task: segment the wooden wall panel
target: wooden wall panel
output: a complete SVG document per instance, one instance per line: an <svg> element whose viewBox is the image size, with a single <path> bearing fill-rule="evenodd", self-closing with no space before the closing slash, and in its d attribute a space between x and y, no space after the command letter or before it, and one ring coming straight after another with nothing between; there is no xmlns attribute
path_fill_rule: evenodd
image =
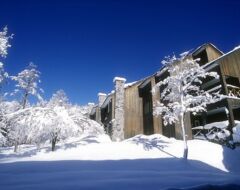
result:
<svg viewBox="0 0 240 190"><path fill-rule="evenodd" d="M240 78L240 49L237 50L224 57L218 61L220 63L221 69L224 75L227 75L236 77Z"/></svg>
<svg viewBox="0 0 240 190"><path fill-rule="evenodd" d="M143 132L143 125L142 98L139 97L138 90L138 84L136 84L132 86L125 89L125 124L124 128L125 138L129 138L138 134L142 134Z"/></svg>
<svg viewBox="0 0 240 190"><path fill-rule="evenodd" d="M207 53L208 57L208 61L210 62L216 59L221 56L223 55L217 50L210 45L209 44L206 48Z"/></svg>

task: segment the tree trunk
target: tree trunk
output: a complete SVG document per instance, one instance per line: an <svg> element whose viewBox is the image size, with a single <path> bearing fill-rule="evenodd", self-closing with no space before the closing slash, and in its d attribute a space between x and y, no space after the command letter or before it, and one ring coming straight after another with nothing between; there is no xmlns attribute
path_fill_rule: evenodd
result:
<svg viewBox="0 0 240 190"><path fill-rule="evenodd" d="M15 142L14 147L14 152L16 153L18 150L18 144L19 143Z"/></svg>
<svg viewBox="0 0 240 190"><path fill-rule="evenodd" d="M52 140L52 151L55 151L56 144L57 138L58 137L54 137Z"/></svg>
<svg viewBox="0 0 240 190"><path fill-rule="evenodd" d="M27 101L28 95L27 91L24 95L22 102L22 108L25 109Z"/></svg>
<svg viewBox="0 0 240 190"><path fill-rule="evenodd" d="M184 124L184 116L182 113L180 117L181 121L181 126L183 139L184 145L184 149L183 158L186 159L188 158L188 147L187 142L185 129Z"/></svg>

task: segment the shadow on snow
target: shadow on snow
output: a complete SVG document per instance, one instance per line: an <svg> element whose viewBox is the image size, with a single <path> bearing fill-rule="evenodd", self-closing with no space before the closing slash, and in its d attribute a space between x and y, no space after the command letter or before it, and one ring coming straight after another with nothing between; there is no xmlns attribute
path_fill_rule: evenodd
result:
<svg viewBox="0 0 240 190"><path fill-rule="evenodd" d="M29 149L23 152L21 152L21 145L19 145L19 151L20 152L16 153L13 152L14 148L12 147L1 148L3 149L1 150L7 151L5 150L9 151L9 154L1 154L1 151L0 154L0 159L5 158L3 159L12 158L18 157L19 158L30 157L35 155L39 152L46 152L44 153L52 152L52 150L50 146L49 145L45 147L36 148L36 146L32 145L24 145L24 147L29 147ZM81 145L86 145L95 143L99 143L99 141L97 141L95 136L87 136L75 141L71 141L70 143L65 143L62 145L57 144L56 146L56 150L61 149L66 149L75 148Z"/></svg>
<svg viewBox="0 0 240 190"><path fill-rule="evenodd" d="M142 145L145 151L146 149L147 151L155 148L159 150L172 157L176 157L175 158L177 157L172 154L164 150L165 147L168 147L169 142L163 140L158 137L153 138L149 139L143 136L135 136L137 137L133 137L135 138L130 141L138 145Z"/></svg>
<svg viewBox="0 0 240 190"><path fill-rule="evenodd" d="M21 162L0 164L0 187L6 190L9 189L47 189L101 189L108 190L112 189L116 190L139 189L153 189L186 188L195 187L200 185L213 184L239 184L239 176L221 171L206 164L198 161L190 160L186 161L182 159L172 158L163 158L159 159L148 159L126 160L110 161L112 160L100 161L47 161Z"/></svg>
<svg viewBox="0 0 240 190"><path fill-rule="evenodd" d="M223 163L226 169L230 172L240 172L240 151L240 147L239 147L235 149L231 149L225 146L223 146ZM239 182L240 180L240 173L239 174ZM233 155L233 151L235 152Z"/></svg>

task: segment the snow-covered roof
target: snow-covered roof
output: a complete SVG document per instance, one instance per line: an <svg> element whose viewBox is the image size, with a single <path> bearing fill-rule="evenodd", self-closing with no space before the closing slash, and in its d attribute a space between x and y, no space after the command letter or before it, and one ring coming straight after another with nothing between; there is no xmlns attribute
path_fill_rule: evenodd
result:
<svg viewBox="0 0 240 190"><path fill-rule="evenodd" d="M101 106L101 108L105 108L109 103L112 99L112 96L110 95L109 94Z"/></svg>
<svg viewBox="0 0 240 190"><path fill-rule="evenodd" d="M226 56L240 49L240 46L235 47L233 50L232 50L228 52L225 54L224 54L216 59L202 66L202 68L206 68L207 70L207 67L211 65L220 60Z"/></svg>
<svg viewBox="0 0 240 190"><path fill-rule="evenodd" d="M214 45L211 43L205 43L200 46L196 48L189 51L187 55L186 53L186 57L188 55L192 55L203 50L206 46L210 45L211 46L222 54L223 55L219 57L218 59L221 57L222 57L227 54L225 54ZM160 76L162 74L167 70L167 67L163 66L162 67L156 74L156 76ZM237 49L240 48L240 46L237 47L233 49ZM208 65L208 63L204 65L204 66ZM213 62L216 60L212 61Z"/></svg>
<svg viewBox="0 0 240 190"><path fill-rule="evenodd" d="M127 88L130 87L139 82L140 81L133 81L135 82L127 83L123 86L125 87L123 88Z"/></svg>
<svg viewBox="0 0 240 190"><path fill-rule="evenodd" d="M156 75L156 76L160 76L161 75L165 72L167 71L167 67L165 66L164 66L160 69L161 70L157 72Z"/></svg>
<svg viewBox="0 0 240 190"><path fill-rule="evenodd" d="M138 82L141 82L139 85L140 88L143 88L146 84L150 82L150 78L151 78L157 75L157 73L154 73L154 74L144 78L145 79L142 79Z"/></svg>
<svg viewBox="0 0 240 190"><path fill-rule="evenodd" d="M240 49L240 45L239 45L237 46L232 50Z"/></svg>

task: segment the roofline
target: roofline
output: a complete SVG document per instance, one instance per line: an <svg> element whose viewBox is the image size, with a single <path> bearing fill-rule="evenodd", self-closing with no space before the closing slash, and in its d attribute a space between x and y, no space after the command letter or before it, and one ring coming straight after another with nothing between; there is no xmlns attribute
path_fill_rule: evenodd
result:
<svg viewBox="0 0 240 190"><path fill-rule="evenodd" d="M216 59L212 61L207 63L208 64L203 65L202 68L207 69L207 67L222 59L227 56L239 50L240 50L240 46L236 47L230 51L225 54L224 54Z"/></svg>
<svg viewBox="0 0 240 190"><path fill-rule="evenodd" d="M108 94L106 98L100 107L101 108L105 108L106 106L112 98L112 95L114 94Z"/></svg>
<svg viewBox="0 0 240 190"><path fill-rule="evenodd" d="M138 86L140 86L144 83L149 79L156 76L157 74L157 72L155 73L140 80L138 81L141 82Z"/></svg>
<svg viewBox="0 0 240 190"><path fill-rule="evenodd" d="M224 52L223 52L213 44L211 43L205 43L195 49L191 52L192 55L196 53L201 50L204 46L206 47L207 46L211 46L215 49L220 53L223 55L224 55Z"/></svg>

